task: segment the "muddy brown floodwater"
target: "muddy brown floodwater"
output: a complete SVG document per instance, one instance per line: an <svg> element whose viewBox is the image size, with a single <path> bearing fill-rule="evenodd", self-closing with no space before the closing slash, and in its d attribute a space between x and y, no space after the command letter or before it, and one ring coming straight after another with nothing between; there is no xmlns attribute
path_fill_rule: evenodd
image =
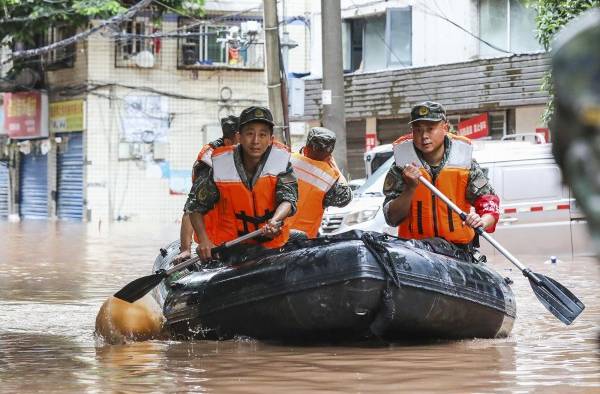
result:
<svg viewBox="0 0 600 394"><path fill-rule="evenodd" d="M586 309L572 326L565 326L550 315L537 300L525 278L500 256L494 256L490 264L504 276L513 277L519 317L509 338L492 340L439 341L428 343L368 343L339 346L292 346L241 339L221 342L205 341L153 341L109 346L94 338L94 321L100 305L106 298L132 279L148 274L159 248L177 237L178 226L122 223L101 227L85 224L33 221L18 223L0 222L0 393L45 392L102 393L111 392L226 392L236 393L296 392L363 393L375 392L512 393L600 393L600 353L598 343L600 316L600 263L590 257L562 258L556 265L546 262L548 256L516 255L526 265L559 281L577 295L586 305Z"/></svg>

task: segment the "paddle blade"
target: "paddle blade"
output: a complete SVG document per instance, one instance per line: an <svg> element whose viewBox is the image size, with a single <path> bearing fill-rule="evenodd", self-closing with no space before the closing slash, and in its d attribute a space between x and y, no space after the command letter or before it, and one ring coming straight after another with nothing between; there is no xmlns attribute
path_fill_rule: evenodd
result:
<svg viewBox="0 0 600 394"><path fill-rule="evenodd" d="M129 283L116 293L113 296L127 302L131 303L141 298L155 287L167 276L165 271L162 270L157 273L136 279Z"/></svg>
<svg viewBox="0 0 600 394"><path fill-rule="evenodd" d="M534 275L541 280L539 284L529 276L529 281L536 296L539 300L554 316L567 325L570 325L584 309L585 305L573 294L569 290L553 279L535 272Z"/></svg>

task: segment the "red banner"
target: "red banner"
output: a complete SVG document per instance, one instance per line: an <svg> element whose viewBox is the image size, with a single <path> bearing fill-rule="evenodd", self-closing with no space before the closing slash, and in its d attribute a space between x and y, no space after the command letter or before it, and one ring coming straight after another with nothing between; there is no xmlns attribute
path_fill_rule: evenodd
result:
<svg viewBox="0 0 600 394"><path fill-rule="evenodd" d="M489 130L488 113L483 113L485 114L478 115L472 118L459 122L458 127L458 134L472 139L475 139L487 136L489 135Z"/></svg>
<svg viewBox="0 0 600 394"><path fill-rule="evenodd" d="M366 133L365 136L365 151L368 151L374 148L377 144L377 134L375 133Z"/></svg>
<svg viewBox="0 0 600 394"><path fill-rule="evenodd" d="M544 142L550 142L550 137L549 128L545 127L547 128L537 128L536 127L535 132L541 134L544 138Z"/></svg>
<svg viewBox="0 0 600 394"><path fill-rule="evenodd" d="M39 92L16 92L14 93L4 93L4 127L10 138L17 139L24 139L42 137L48 137L48 102L46 94Z"/></svg>

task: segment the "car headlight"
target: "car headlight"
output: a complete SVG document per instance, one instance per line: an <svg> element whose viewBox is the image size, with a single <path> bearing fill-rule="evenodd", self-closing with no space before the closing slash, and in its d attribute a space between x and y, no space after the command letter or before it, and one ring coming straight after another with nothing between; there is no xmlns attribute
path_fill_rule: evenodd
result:
<svg viewBox="0 0 600 394"><path fill-rule="evenodd" d="M380 207L376 207L372 208L356 211L352 212L344 217L342 224L348 226L349 226L368 221L374 218L379 211Z"/></svg>

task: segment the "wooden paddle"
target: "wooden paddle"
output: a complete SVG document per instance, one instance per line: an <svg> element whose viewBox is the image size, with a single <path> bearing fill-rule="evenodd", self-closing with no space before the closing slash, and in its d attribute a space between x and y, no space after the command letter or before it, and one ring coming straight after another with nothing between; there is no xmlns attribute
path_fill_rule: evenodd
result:
<svg viewBox="0 0 600 394"><path fill-rule="evenodd" d="M170 275L183 269L199 261L199 256L180 263L167 270L163 269L158 270L153 274L136 279L126 285L113 296L130 303L134 302L141 298L160 283L164 279ZM263 234L262 228L230 241L211 249L211 254L215 256L232 246L247 240L254 238Z"/></svg>
<svg viewBox="0 0 600 394"><path fill-rule="evenodd" d="M533 272L522 264L508 251L480 227L474 229L478 234L484 238L510 261L521 270L524 276L528 278L531 286L537 298L554 316L567 325L571 324L584 309L585 305L574 295L566 288L556 281L546 276ZM466 220L467 215L447 197L426 179L420 175L419 180L439 198L449 206L459 215L462 220Z"/></svg>

